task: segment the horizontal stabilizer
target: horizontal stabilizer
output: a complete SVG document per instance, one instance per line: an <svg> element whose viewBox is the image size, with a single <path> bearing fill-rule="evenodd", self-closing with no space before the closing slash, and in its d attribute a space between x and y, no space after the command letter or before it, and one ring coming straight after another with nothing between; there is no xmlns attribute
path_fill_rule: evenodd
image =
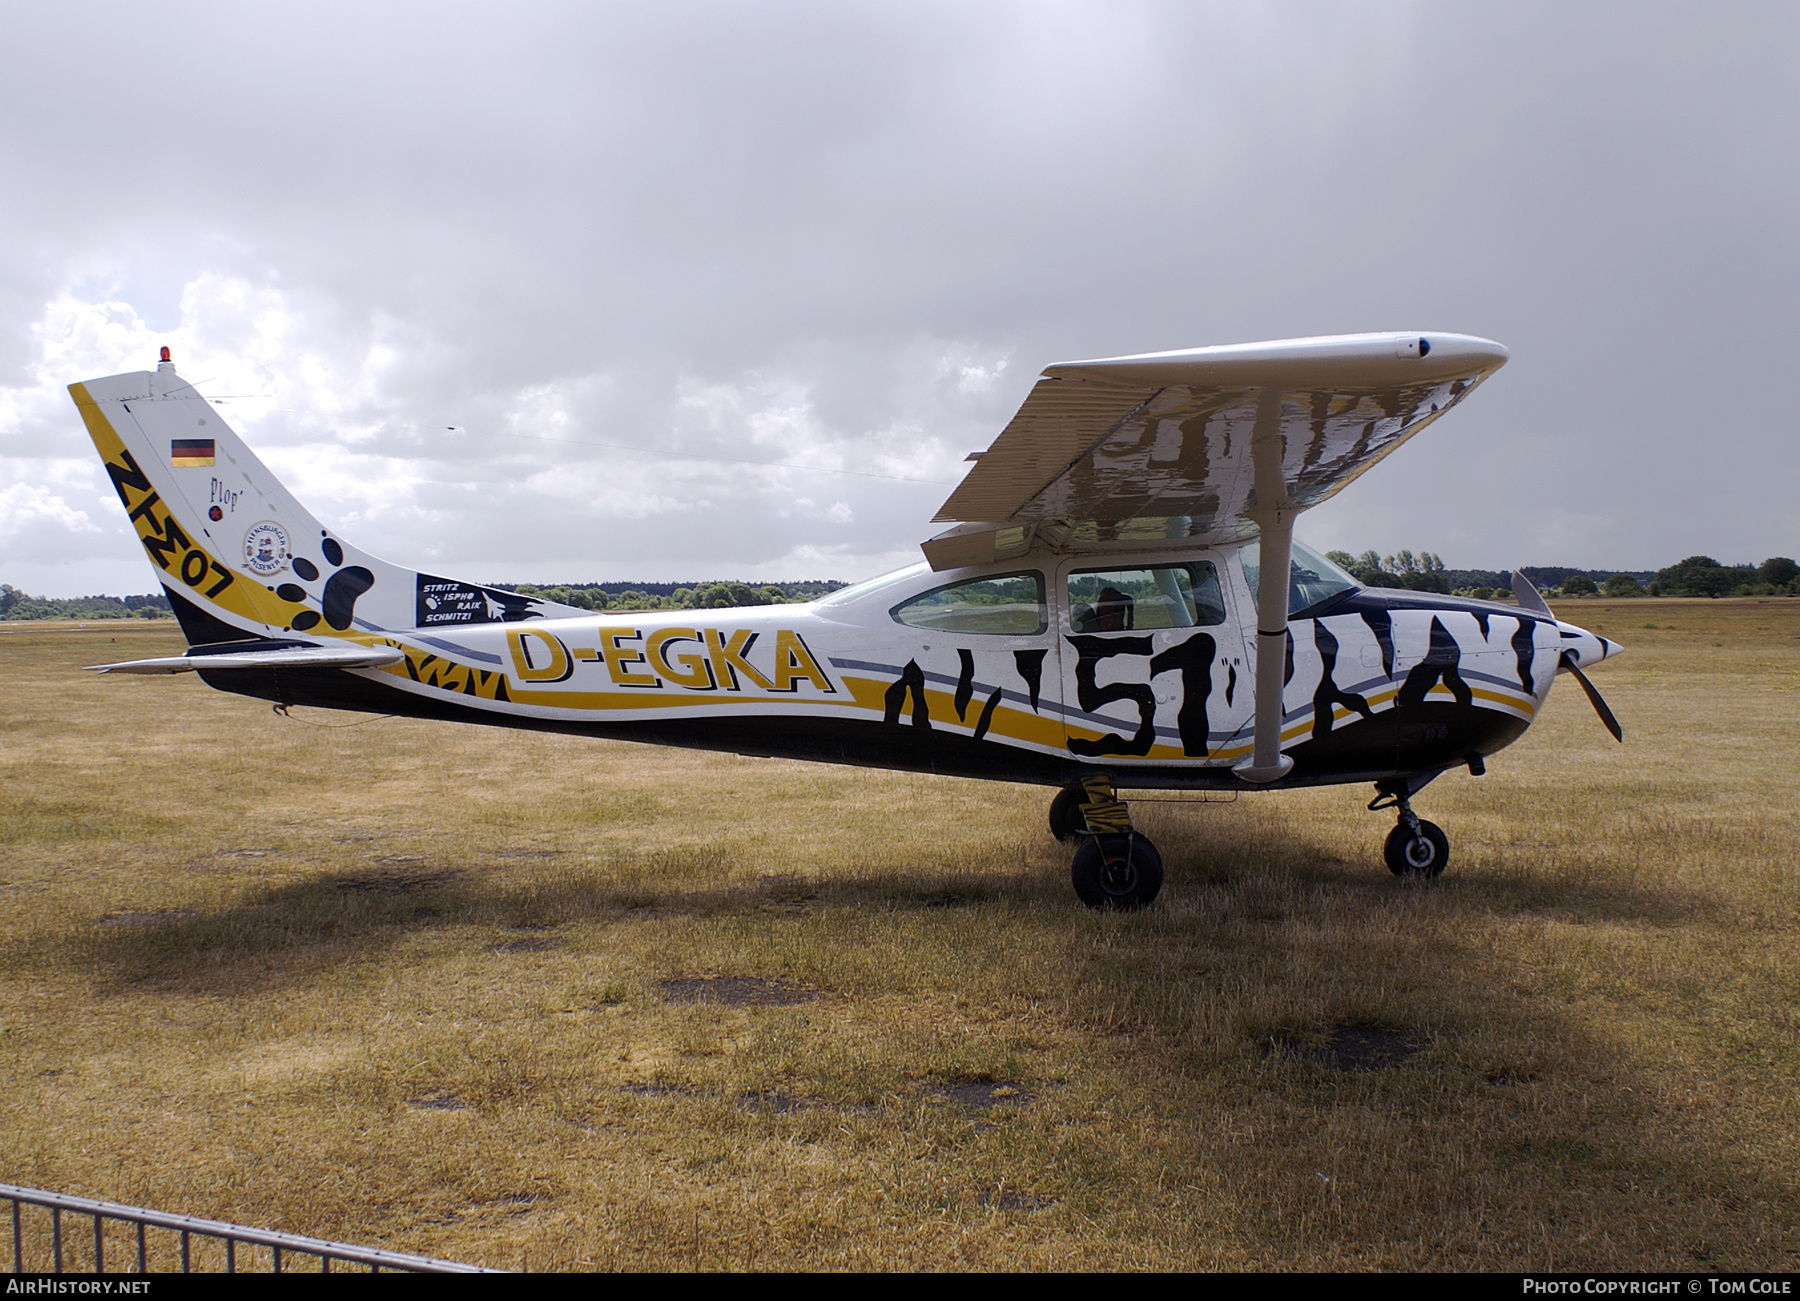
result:
<svg viewBox="0 0 1800 1301"><path fill-rule="evenodd" d="M155 675L207 670L266 669L274 668L377 668L399 663L404 657L402 652L390 647L332 646L290 647L271 650L182 655L89 666L89 671Z"/></svg>

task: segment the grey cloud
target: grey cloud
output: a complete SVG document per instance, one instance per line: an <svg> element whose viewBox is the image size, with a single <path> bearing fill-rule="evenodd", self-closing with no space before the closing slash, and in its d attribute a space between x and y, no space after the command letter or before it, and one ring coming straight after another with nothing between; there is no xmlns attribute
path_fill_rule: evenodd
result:
<svg viewBox="0 0 1800 1301"><path fill-rule="evenodd" d="M1681 10L1637 5L1023 5L311 6L296 10L179 5L46 7L12 15L0 93L1 221L12 235L0 273L0 473L110 522L102 483L53 485L33 454L81 455L83 440L43 349L46 302L121 297L162 334L185 330L184 374L227 373L279 397L229 409L258 445L313 470L315 506L378 551L521 576L792 575L800 560L841 577L909 553L947 489L602 450L584 441L949 479L1002 425L1042 365L1066 358L1296 334L1419 326L1489 334L1513 348L1514 363L1468 404L1302 524L1327 545L1431 547L1459 563L1661 564L1700 549L1738 560L1797 549L1782 477L1788 420L1761 397L1786 370L1793 331L1797 16L1782 5ZM115 561L123 588L149 581L122 531L0 545L8 582L83 558ZM282 333L248 361L258 302L278 304ZM322 472L336 453L376 481ZM692 397L729 394L703 419Z"/></svg>

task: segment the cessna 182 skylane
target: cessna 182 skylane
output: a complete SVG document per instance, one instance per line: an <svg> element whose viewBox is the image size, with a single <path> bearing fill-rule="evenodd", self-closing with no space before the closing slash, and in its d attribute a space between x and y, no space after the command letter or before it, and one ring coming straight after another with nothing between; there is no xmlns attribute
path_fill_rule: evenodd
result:
<svg viewBox="0 0 1800 1301"><path fill-rule="evenodd" d="M599 614L390 564L363 552L312 517L164 356L157 369L72 384L70 391L190 642L185 655L95 667L113 673L197 673L209 686L274 702L520 727L734 752L1062 786L1049 812L1059 838L1080 837L1072 877L1089 906L1143 906L1161 889L1163 866L1117 789L1237 790L1373 782L1376 807L1399 811L1384 854L1394 873L1437 876L1449 861L1447 837L1410 807L1420 788L1454 766L1475 773L1531 725L1559 672L1573 673L1616 738L1619 726L1581 671L1621 647L1556 618L1523 576L1513 576L1518 606L1366 587L1293 540L1293 522L1459 402L1506 361L1506 350L1479 337L1417 333L1325 337L1054 364L935 517L954 526L923 543L924 561L799 606Z"/></svg>

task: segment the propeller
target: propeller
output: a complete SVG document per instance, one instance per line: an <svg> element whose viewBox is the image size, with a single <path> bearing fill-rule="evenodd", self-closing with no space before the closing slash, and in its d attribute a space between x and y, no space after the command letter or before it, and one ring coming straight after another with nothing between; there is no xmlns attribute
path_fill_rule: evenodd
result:
<svg viewBox="0 0 1800 1301"><path fill-rule="evenodd" d="M1577 680L1603 724L1615 739L1622 743L1622 727L1599 692L1580 668L1575 655L1572 651L1564 651L1561 656L1561 663Z"/></svg>

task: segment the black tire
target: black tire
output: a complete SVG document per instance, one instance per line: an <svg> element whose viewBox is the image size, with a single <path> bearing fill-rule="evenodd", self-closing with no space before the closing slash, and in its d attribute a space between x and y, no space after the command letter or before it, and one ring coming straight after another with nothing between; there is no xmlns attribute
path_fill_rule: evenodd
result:
<svg viewBox="0 0 1800 1301"><path fill-rule="evenodd" d="M1154 845L1140 833L1087 836L1075 853L1071 871L1073 885L1082 902L1091 908L1139 909L1148 905L1158 896L1164 880L1163 862Z"/></svg>
<svg viewBox="0 0 1800 1301"><path fill-rule="evenodd" d="M1396 876L1434 878L1441 876L1449 862L1449 843L1446 835L1435 823L1420 819L1417 834L1401 822L1388 835L1384 844L1384 858L1391 872Z"/></svg>
<svg viewBox="0 0 1800 1301"><path fill-rule="evenodd" d="M1089 797L1084 787L1079 784L1072 784L1061 789L1051 802L1048 817L1051 834L1060 841L1067 842L1086 832L1086 823L1080 807Z"/></svg>

